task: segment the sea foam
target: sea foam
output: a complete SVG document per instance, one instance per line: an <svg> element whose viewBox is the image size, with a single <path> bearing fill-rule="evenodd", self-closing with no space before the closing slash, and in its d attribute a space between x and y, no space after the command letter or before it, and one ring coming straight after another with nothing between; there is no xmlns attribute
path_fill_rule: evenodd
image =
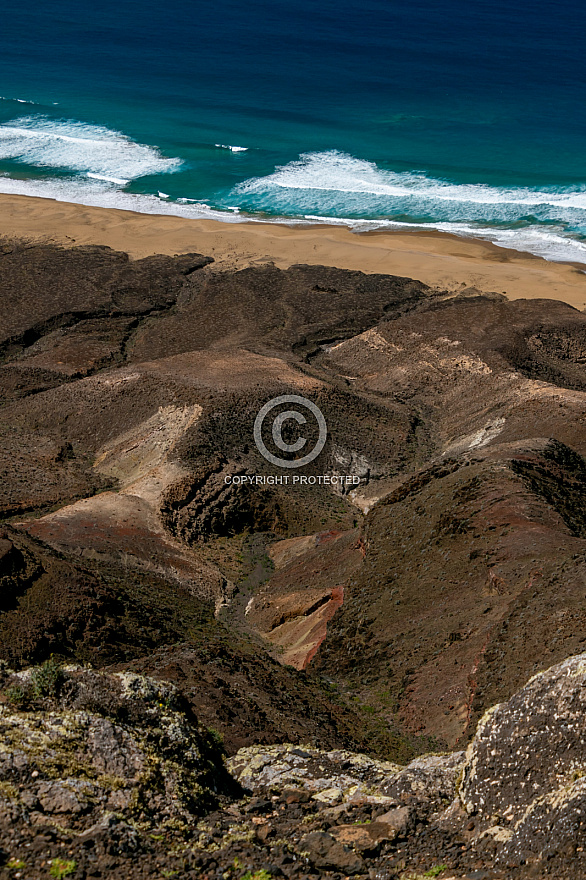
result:
<svg viewBox="0 0 586 880"><path fill-rule="evenodd" d="M33 115L18 118L0 126L0 159L11 159L38 168L50 168L87 173L116 182L132 180L146 175L163 173L177 170L182 163L180 158L166 158L155 148L137 143L122 133L100 126L69 120L53 120L43 115Z"/></svg>
<svg viewBox="0 0 586 880"><path fill-rule="evenodd" d="M239 200L244 210L302 216L311 222L324 222L350 226L358 230L391 227L432 228L460 235L480 237L511 248L529 251L550 259L586 262L586 246L580 237L569 232L568 228L586 228L586 187L565 188L495 187L485 184L461 184L428 176L422 172L399 172L380 168L374 163L336 151L302 154L299 159L278 167L269 175L244 181L233 190L230 198Z"/></svg>
<svg viewBox="0 0 586 880"><path fill-rule="evenodd" d="M216 210L203 201L181 200L182 204L151 194L133 194L120 190L117 185L101 177L85 175L60 178L22 179L0 175L0 193L24 195L83 205L110 208L148 214L181 216L192 219L213 219L225 222L236 222L239 218L230 210Z"/></svg>
<svg viewBox="0 0 586 880"><path fill-rule="evenodd" d="M305 222L346 227L357 233L382 230L413 231L433 230L465 238L474 238L491 242L502 247L536 255L551 261L586 263L586 242L576 239L565 233L563 229L549 231L534 227L528 227L520 229L510 229L454 222L405 222L390 220L374 220L347 218L334 218L316 215L304 215Z"/></svg>
<svg viewBox="0 0 586 880"><path fill-rule="evenodd" d="M41 116L20 118L0 127L0 158L11 158L41 168L55 168L76 173L23 180L0 176L0 192L30 195L77 203L146 213L215 219L227 222L278 222L293 226L306 223L344 225L358 232L379 229L433 229L465 237L473 237L559 261L573 261L586 264L586 243L568 227L586 228L586 191L578 188L566 189L499 188L481 184L459 184L426 176L420 172L397 172L379 168L376 164L335 151L305 154L265 176L247 180L215 199L213 205L192 195L174 199L158 189L151 194L131 194L123 190L131 180L146 174L176 171L182 160L164 157L156 148L139 144L122 134L102 127L64 121L52 122Z"/></svg>
<svg viewBox="0 0 586 880"><path fill-rule="evenodd" d="M386 197L390 202L395 199L419 201L429 201L486 206L539 207L543 206L573 208L586 212L586 188L561 191L557 188L538 190L527 188L506 188L492 187L486 184L457 184L428 177L424 172L397 172L381 169L375 163L359 159L337 151L303 154L299 159L279 167L270 175L245 181L236 188L241 194L270 194L280 190L300 191L329 194L342 200L347 195Z"/></svg>
<svg viewBox="0 0 586 880"><path fill-rule="evenodd" d="M248 148L246 147L234 145L216 143L214 145L216 148L225 149L235 153L244 152L248 151Z"/></svg>

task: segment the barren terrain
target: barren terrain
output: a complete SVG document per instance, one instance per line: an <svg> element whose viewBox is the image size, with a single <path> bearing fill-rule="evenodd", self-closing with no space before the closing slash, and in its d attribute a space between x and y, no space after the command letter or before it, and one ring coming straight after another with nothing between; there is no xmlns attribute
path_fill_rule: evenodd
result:
<svg viewBox="0 0 586 880"><path fill-rule="evenodd" d="M512 697L531 676L584 650L586 638L586 315L555 299L508 299L500 293L444 291L407 278L307 265L280 268L270 263L234 271L197 253L136 259L98 245L72 248L4 241L0 256L0 376L1 412L0 658L16 671L51 659L113 672L135 672L172 682L200 721L217 729L230 755L244 746L296 743L322 749L351 749L401 764L426 751L466 748L485 710ZM269 399L284 394L304 395L320 407L329 429L324 451L302 471L307 477L353 475L360 485L237 483L233 476L272 476L278 471L258 453L251 430L257 413Z"/></svg>

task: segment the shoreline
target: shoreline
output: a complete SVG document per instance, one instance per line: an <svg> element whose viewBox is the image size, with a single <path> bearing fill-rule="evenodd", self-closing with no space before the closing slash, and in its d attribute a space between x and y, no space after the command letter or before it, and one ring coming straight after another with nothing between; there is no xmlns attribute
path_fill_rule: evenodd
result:
<svg viewBox="0 0 586 880"><path fill-rule="evenodd" d="M577 264L551 262L532 254L505 248L481 239L465 238L434 230L375 230L357 233L341 225L311 225L295 226L266 222L230 222L134 212L121 209L92 207L40 197L0 194L0 237L56 244L64 246L103 245L126 252L136 260L156 253L178 254L196 251L214 258L219 269L235 269L272 262L283 269L296 263L319 264L364 272L404 276L419 280L433 288L457 292L471 287L483 292L505 293L509 298L554 299L563 301L580 310L586 309L586 270Z"/></svg>

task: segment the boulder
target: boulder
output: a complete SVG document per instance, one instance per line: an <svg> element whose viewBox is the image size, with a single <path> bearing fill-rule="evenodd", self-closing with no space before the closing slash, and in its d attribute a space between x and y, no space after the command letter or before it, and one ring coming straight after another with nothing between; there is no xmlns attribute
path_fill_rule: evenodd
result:
<svg viewBox="0 0 586 880"><path fill-rule="evenodd" d="M586 707L586 654L579 654L535 676L507 702L496 705L483 716L466 756L459 796L467 814L475 817L478 833L497 842L496 864L515 866L540 859L559 859L565 864L573 855L582 863L586 848L586 749L584 722Z"/></svg>
<svg viewBox="0 0 586 880"><path fill-rule="evenodd" d="M318 831L307 834L301 841L301 849L307 853L309 859L316 868L335 870L340 870L347 874L361 873L365 868L363 859L351 849L339 842L331 835L327 833Z"/></svg>
<svg viewBox="0 0 586 880"><path fill-rule="evenodd" d="M101 824L113 809L130 825L139 817L144 828L186 827L217 805L219 793L234 789L223 765L223 757L215 738L199 727L197 720L183 705L174 686L131 673L105 673L77 667L60 667L52 662L8 676L0 700L0 801L5 802L1 814L10 812L37 825L57 820L80 835Z"/></svg>
<svg viewBox="0 0 586 880"><path fill-rule="evenodd" d="M327 804L338 804L346 801L363 799L382 804L391 804L395 801L383 792L384 785L403 768L398 764L343 750L322 751L308 746L299 747L291 744L272 746L255 746L242 749L228 761L227 767L243 787L256 790L264 788L287 789L295 788L311 792L314 799Z"/></svg>
<svg viewBox="0 0 586 880"><path fill-rule="evenodd" d="M340 825L331 829L332 835L341 843L349 846L361 853L375 854L382 842L395 840L399 833L393 822L377 821L366 824Z"/></svg>
<svg viewBox="0 0 586 880"><path fill-rule="evenodd" d="M518 822L537 800L568 788L576 779L586 773L586 740L584 736L584 720L586 709L586 654L579 654L535 676L507 702L496 705L486 713L479 723L476 734L467 752L460 790L460 798L469 814L497 815L510 822Z"/></svg>
<svg viewBox="0 0 586 880"><path fill-rule="evenodd" d="M393 839L398 836L405 836L412 825L413 814L413 810L406 807L399 807L388 811L379 817L373 825L378 829L381 828L380 834L384 828L387 839Z"/></svg>
<svg viewBox="0 0 586 880"><path fill-rule="evenodd" d="M466 754L462 751L457 751L450 754L441 755L437 754L424 755L415 759L387 782L384 787L384 793L402 802L418 800L426 802L433 811L441 809L453 800L456 792L456 783L461 772Z"/></svg>

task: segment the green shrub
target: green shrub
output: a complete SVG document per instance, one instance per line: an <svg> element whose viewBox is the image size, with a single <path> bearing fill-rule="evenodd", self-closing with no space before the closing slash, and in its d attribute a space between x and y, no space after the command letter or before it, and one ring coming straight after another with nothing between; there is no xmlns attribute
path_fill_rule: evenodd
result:
<svg viewBox="0 0 586 880"><path fill-rule="evenodd" d="M440 874L448 867L444 864L442 865L437 865L433 867L424 873L424 877L436 877Z"/></svg>
<svg viewBox="0 0 586 880"><path fill-rule="evenodd" d="M33 693L36 698L53 697L57 695L64 678L63 673L62 666L51 657L42 664L33 670L31 676L31 682Z"/></svg>
<svg viewBox="0 0 586 880"><path fill-rule="evenodd" d="M67 861L59 858L54 858L51 863L50 873L53 878L59 880L72 874L75 870L77 866L76 861L72 860Z"/></svg>
<svg viewBox="0 0 586 880"><path fill-rule="evenodd" d="M225 753L225 748L223 735L219 731L212 727L208 727L209 738L214 747L221 751L221 752Z"/></svg>
<svg viewBox="0 0 586 880"><path fill-rule="evenodd" d="M31 693L27 688L17 684L16 686L10 687L5 691L5 696L8 703L16 708L21 709L25 707L30 700Z"/></svg>

